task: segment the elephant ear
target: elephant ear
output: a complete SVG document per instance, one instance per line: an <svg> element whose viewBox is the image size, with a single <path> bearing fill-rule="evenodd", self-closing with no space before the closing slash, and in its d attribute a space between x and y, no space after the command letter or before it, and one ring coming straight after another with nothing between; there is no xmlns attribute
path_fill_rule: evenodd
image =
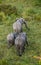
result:
<svg viewBox="0 0 41 65"><path fill-rule="evenodd" d="M24 20L26 19L22 18L23 21L26 21Z"/></svg>

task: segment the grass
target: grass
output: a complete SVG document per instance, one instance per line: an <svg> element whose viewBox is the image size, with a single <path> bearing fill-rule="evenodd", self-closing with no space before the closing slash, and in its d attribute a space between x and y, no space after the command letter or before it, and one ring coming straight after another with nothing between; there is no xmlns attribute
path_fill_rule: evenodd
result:
<svg viewBox="0 0 41 65"><path fill-rule="evenodd" d="M40 8L41 4L40 6L41 2L40 0L39 1L37 0L28 0L30 1L26 0L27 1L23 0L20 0L22 1L18 0L19 1L14 0L3 0L5 1L0 0L0 4L5 4L3 3L7 4L7 3L11 5L12 7L15 6L16 6L17 10L17 15L13 13L14 14L6 15L10 12L7 12L7 14L4 13L6 12L0 11L0 65L41 65L41 60L34 57L34 56L39 57L37 56L41 57L41 6ZM6 38L9 33L13 32L12 25L15 21L17 17L18 18L21 17L22 17L26 19L28 27L31 29L28 31L27 30L24 26L23 29L27 34L29 44L28 48L26 45L25 50L25 51L21 57L17 56L16 51L14 46L9 49L7 47L7 43Z"/></svg>

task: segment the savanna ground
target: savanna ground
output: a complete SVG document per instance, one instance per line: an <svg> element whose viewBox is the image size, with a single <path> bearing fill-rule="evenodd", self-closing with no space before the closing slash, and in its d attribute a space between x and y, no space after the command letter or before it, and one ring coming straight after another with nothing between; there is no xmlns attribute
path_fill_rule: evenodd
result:
<svg viewBox="0 0 41 65"><path fill-rule="evenodd" d="M0 0L0 65L41 65L41 58L40 60L41 56L41 0ZM17 56L16 51L14 46L9 49L8 50L6 38L9 33L13 32L12 25L15 21L17 19L15 18L20 18L21 17L25 18L25 19L27 22L27 24L30 29L29 32L24 26L23 29L27 34L29 44L28 48L26 45L25 50L25 51L21 57Z"/></svg>

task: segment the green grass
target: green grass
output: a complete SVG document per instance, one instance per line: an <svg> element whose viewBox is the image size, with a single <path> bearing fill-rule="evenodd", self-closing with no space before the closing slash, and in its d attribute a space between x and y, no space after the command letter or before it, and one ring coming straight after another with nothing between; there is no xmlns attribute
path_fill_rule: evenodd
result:
<svg viewBox="0 0 41 65"><path fill-rule="evenodd" d="M17 15L13 13L9 15L6 15L10 12L7 12L7 14L4 13L6 12L0 11L0 65L41 65L41 60L40 60L36 58L34 58L34 56L39 57L37 56L41 57L41 6L40 8L41 4L41 1L39 0L17 0L19 1L15 0L2 0L4 1L0 0L0 4L5 4L3 3L8 4L12 5L11 6L11 7L16 6L17 10ZM17 56L16 51L14 46L9 49L8 49L7 45L7 41L6 38L9 33L13 32L12 25L15 21L17 17L18 18L21 17L22 17L26 19L27 23L27 24L30 29L29 32L24 26L23 29L27 34L29 44L28 48L26 45L25 50L25 51L21 57Z"/></svg>

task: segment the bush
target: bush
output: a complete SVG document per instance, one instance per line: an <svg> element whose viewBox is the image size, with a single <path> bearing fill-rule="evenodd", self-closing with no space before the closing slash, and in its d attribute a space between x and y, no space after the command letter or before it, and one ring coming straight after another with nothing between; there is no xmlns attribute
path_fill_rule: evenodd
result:
<svg viewBox="0 0 41 65"><path fill-rule="evenodd" d="M4 12L7 16L8 15L13 14L13 13L17 15L17 10L16 6L13 6L13 7L10 5L4 4L0 4L0 11Z"/></svg>

